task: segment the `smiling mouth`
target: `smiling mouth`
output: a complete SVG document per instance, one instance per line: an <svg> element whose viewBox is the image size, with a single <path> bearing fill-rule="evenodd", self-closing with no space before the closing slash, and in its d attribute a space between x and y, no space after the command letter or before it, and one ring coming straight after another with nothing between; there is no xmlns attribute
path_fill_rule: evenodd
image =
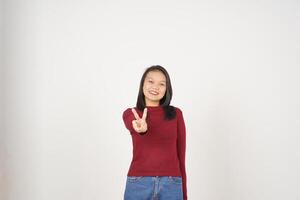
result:
<svg viewBox="0 0 300 200"><path fill-rule="evenodd" d="M153 95L158 95L159 93L158 92L150 91L148 92Z"/></svg>

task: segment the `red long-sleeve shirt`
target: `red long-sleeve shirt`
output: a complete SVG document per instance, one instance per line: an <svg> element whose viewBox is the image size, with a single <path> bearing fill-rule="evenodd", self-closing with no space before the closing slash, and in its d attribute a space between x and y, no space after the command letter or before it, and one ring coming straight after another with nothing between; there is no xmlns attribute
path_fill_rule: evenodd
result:
<svg viewBox="0 0 300 200"><path fill-rule="evenodd" d="M133 156L127 176L182 176L183 199L187 200L187 184L185 164L186 140L186 131L185 124L182 112L179 108L175 107L176 111L176 118L169 120L164 120L164 111L162 106L147 106L147 116L146 120L148 128L146 132L141 134L135 131L132 125L132 122L135 118L130 107L123 112L123 120L132 137L133 151ZM140 117L142 117L143 112L135 108Z"/></svg>

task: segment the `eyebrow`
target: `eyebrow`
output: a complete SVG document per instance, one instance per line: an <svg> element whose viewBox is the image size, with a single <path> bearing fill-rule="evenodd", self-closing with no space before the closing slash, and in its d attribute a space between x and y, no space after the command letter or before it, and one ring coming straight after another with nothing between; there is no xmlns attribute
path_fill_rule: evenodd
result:
<svg viewBox="0 0 300 200"><path fill-rule="evenodd" d="M154 79L151 77L147 77L147 79ZM165 81L159 81L162 82L167 82Z"/></svg>

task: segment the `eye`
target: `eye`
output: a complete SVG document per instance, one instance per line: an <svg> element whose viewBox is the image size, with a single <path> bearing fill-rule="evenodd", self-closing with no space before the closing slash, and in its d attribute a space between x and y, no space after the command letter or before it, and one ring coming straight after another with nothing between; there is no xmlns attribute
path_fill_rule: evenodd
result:
<svg viewBox="0 0 300 200"><path fill-rule="evenodd" d="M154 82L150 80L148 82L152 83Z"/></svg>
<svg viewBox="0 0 300 200"><path fill-rule="evenodd" d="M166 84L161 84L159 85L164 86Z"/></svg>

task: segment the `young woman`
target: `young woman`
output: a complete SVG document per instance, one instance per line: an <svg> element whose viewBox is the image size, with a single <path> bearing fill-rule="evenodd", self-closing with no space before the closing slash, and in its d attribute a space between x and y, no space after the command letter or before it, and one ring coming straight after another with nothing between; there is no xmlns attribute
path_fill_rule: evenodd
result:
<svg viewBox="0 0 300 200"><path fill-rule="evenodd" d="M157 64L146 69L141 79L140 84L136 107L132 108L127 108L123 113L123 120L126 127L131 134L133 147L133 156L127 176L126 185L124 195L124 200L187 200L187 182L185 164L186 140L186 129L182 111L178 108L170 105L172 97L172 88L169 75L165 68Z"/></svg>

